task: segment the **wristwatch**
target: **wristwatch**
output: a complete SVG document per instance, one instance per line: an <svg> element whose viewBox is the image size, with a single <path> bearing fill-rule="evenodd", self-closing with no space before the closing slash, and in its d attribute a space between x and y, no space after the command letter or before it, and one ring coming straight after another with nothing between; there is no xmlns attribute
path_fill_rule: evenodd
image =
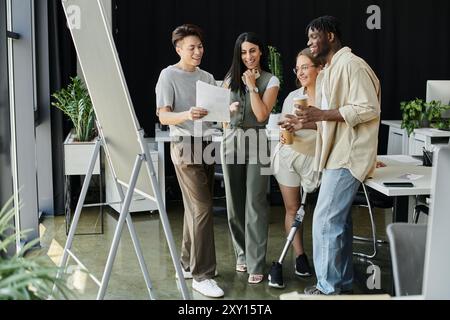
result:
<svg viewBox="0 0 450 320"><path fill-rule="evenodd" d="M258 87L255 87L253 88L250 89L249 87L250 94L251 92L258 93L259 93L259 91Z"/></svg>

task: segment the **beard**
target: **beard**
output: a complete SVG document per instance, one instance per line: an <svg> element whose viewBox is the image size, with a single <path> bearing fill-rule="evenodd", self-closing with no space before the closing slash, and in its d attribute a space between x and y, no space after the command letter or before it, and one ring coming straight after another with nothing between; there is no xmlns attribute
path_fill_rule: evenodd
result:
<svg viewBox="0 0 450 320"><path fill-rule="evenodd" d="M327 58L331 50L331 48L330 44L324 44L324 45L321 50L319 50L316 54L316 58L318 58L322 59Z"/></svg>

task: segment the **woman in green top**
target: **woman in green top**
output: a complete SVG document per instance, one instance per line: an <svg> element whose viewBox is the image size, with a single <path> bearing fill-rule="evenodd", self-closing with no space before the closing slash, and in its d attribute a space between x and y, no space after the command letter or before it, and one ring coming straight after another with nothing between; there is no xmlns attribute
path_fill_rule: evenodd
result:
<svg viewBox="0 0 450 320"><path fill-rule="evenodd" d="M265 259L266 255L268 231L268 205L266 197L269 173L264 171L270 164L270 159L267 154L268 142L265 132L265 127L272 109L276 102L279 89L279 80L267 71L266 54L267 49L256 33L246 32L238 37L235 44L232 64L225 78L225 85L231 89L231 120L224 130L224 137L221 149L221 154L227 200L228 220L237 261L236 266L236 271L249 273L248 283L260 283L264 277ZM265 157L260 156L266 151Z"/></svg>

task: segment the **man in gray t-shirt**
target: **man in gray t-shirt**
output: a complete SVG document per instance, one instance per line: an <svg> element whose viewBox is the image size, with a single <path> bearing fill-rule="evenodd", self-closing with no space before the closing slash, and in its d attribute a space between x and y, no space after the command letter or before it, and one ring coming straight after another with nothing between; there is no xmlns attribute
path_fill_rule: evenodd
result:
<svg viewBox="0 0 450 320"><path fill-rule="evenodd" d="M161 107L171 107L171 111L177 113L190 111L191 107L196 106L196 82L199 80L209 84L215 85L216 83L213 76L209 73L197 67L195 71L191 72L183 70L176 66L170 66L161 71L156 88L156 97L157 115ZM207 133L207 129L211 128L211 122L202 122L202 132L194 132L194 121L189 120L175 125L170 125L170 136L201 136ZM197 130L201 127L196 125Z"/></svg>
<svg viewBox="0 0 450 320"><path fill-rule="evenodd" d="M202 156L208 144L202 137L209 134L205 131L211 126L211 122L196 122L194 127L194 121L199 120L208 114L207 110L196 106L196 84L198 80L211 84L215 84L213 76L199 68L203 54L202 31L195 25L183 25L175 29L172 35L172 42L180 58L179 62L162 70L156 88L156 96L157 112L161 124L170 126L171 136L179 139L172 139L171 146L171 157L183 197L184 212L183 235L181 254L181 263L183 270L183 278L188 279L193 278L192 288L205 296L218 298L223 296L224 292L213 279L216 273L216 261L214 235L212 194L214 178L214 165L206 163ZM199 157L195 157L196 153L199 145L201 153ZM200 138L191 138L196 136Z"/></svg>

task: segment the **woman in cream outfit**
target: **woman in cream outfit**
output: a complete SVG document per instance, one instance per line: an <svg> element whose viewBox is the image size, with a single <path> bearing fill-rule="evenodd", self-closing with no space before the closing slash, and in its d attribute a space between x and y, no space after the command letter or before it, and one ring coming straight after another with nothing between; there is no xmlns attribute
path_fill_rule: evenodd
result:
<svg viewBox="0 0 450 320"><path fill-rule="evenodd" d="M272 161L272 166L281 191L286 211L285 220L285 226L286 232L288 235L300 205L300 186L306 192L313 192L319 185L318 176L313 169L314 163L316 135L317 131L312 128L304 128L295 132L293 145L286 145L285 139L281 136ZM280 123L289 123L289 114L294 114L294 98L306 95L308 98L308 105L315 105L315 86L317 76L322 69L323 63L319 60L311 55L309 48L303 50L297 55L296 64L294 71L297 77L297 84L301 85L300 88L290 93L285 100L283 106L282 115ZM304 251L302 235L303 237L302 227L300 227L293 241L293 247L296 255L295 274L299 276L311 276L312 272L306 255Z"/></svg>

